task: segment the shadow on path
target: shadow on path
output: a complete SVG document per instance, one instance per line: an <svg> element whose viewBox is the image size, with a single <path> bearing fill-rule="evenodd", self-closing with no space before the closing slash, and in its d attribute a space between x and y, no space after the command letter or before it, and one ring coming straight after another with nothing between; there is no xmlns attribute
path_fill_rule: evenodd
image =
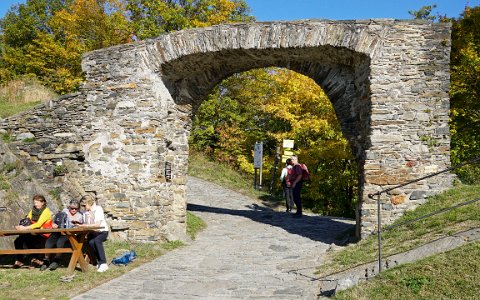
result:
<svg viewBox="0 0 480 300"><path fill-rule="evenodd" d="M290 233L295 234L317 241L329 244L337 242L336 237L341 233L347 230L354 228L355 224L350 224L351 220L343 220L339 218L337 220L331 217L319 216L314 216L304 215L299 218L293 217L293 214L282 212L277 212L267 207L262 207L256 204L246 205L246 210L239 210L208 206L188 203L187 206L187 211L198 212L203 212L219 214L226 214L248 218L256 222L267 224L281 228Z"/></svg>

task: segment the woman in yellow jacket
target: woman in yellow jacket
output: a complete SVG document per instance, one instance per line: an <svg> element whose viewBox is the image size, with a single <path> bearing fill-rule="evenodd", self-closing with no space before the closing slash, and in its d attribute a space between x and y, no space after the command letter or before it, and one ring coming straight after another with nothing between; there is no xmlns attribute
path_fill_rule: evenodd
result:
<svg viewBox="0 0 480 300"><path fill-rule="evenodd" d="M32 210L28 213L27 218L31 221L31 225L20 225L16 226L16 230L22 230L46 228L51 228L52 222L50 209L47 207L45 198L41 195L35 195L33 198L33 206ZM42 235L22 234L14 240L15 249L34 249L43 248L45 243L46 237ZM13 267L15 268L19 268L24 265L24 255L17 255L15 263ZM38 258L33 258L32 263L39 262Z"/></svg>

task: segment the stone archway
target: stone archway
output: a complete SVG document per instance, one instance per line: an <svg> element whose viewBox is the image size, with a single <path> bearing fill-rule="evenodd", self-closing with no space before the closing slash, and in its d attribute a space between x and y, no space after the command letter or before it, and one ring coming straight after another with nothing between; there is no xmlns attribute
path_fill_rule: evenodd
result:
<svg viewBox="0 0 480 300"><path fill-rule="evenodd" d="M340 21L314 20L226 25L180 31L137 43L118 46L87 53L83 59L82 65L87 80L80 94L72 96L69 103L78 103L82 109L75 106L65 114L83 117L82 121L68 131L73 133L70 143L80 144L85 158L70 178L102 199L113 220L127 233L125 237L136 240L176 239L184 234L186 207L185 190L188 155L188 138L193 113L216 84L232 74L255 68L273 66L284 67L311 77L322 87L331 100L345 135L359 164L360 201L357 220L358 234L365 235L376 229L376 204L365 195L449 166L449 100L448 96L449 76L450 24L433 24L415 21L382 20ZM384 222L391 222L405 211L421 203L425 196L451 186L452 176L447 174L414 186L394 191L383 200L382 213Z"/></svg>

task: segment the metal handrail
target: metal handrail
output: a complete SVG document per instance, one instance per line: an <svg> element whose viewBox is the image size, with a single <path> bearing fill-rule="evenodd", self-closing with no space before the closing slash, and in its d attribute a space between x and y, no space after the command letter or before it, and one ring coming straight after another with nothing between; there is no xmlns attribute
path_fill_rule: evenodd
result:
<svg viewBox="0 0 480 300"><path fill-rule="evenodd" d="M480 161L480 157L471 160L445 169L422 177L412 180L406 182L393 187L388 188L377 192L368 194L368 198L376 200L374 198L376 195L377 207L377 220L378 250L378 269L380 273L382 270L382 245L381 234L382 230L381 225L381 203L380 198L381 194L386 193L395 189L406 186L410 184L415 183L428 178L434 177L446 172L471 164L475 163ZM459 207L465 205L478 201L480 198L465 202L463 205L459 205L449 208L440 210L424 216L420 219L423 219L439 213ZM388 227L384 230L389 230L399 226L404 225L408 223L412 223L419 220L411 220L401 224L397 224L393 226Z"/></svg>
<svg viewBox="0 0 480 300"><path fill-rule="evenodd" d="M429 178L434 177L438 175L467 165L475 163L480 161L480 157L478 157L472 160L471 160L464 163L458 164L452 167L424 176L393 187L379 191L374 193L368 194L368 197L372 199L376 195L380 195L387 192L391 191L397 188L403 187L410 184Z"/></svg>

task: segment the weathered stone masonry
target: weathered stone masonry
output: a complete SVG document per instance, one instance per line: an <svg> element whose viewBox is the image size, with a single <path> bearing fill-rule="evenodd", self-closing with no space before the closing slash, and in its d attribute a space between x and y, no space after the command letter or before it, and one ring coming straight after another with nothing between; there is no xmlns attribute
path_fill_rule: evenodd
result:
<svg viewBox="0 0 480 300"><path fill-rule="evenodd" d="M87 79L79 94L65 96L29 112L4 120L2 125L3 131L15 135L32 133L36 140L25 143L21 138L8 144L10 150L36 170L39 176L51 175L56 165L63 164L69 171L60 179L64 199L86 192L94 192L107 211L118 237L144 241L183 238L185 233L186 200L185 193L188 151L188 137L191 126L192 115L215 85L232 74L255 68L274 66L287 68L311 77L324 89L334 106L344 132L358 161L361 174L359 180L361 201L358 212L358 228L364 236L376 227L376 204L365 195L450 166L448 125L449 103L448 93L449 79L450 25L381 19L361 21L340 21L314 20L226 25L180 31L141 42L94 51L84 56L82 64ZM382 199L382 217L387 224L424 201L425 196L450 186L453 175L448 174L393 192ZM166 163L172 166L172 180L165 176Z"/></svg>

